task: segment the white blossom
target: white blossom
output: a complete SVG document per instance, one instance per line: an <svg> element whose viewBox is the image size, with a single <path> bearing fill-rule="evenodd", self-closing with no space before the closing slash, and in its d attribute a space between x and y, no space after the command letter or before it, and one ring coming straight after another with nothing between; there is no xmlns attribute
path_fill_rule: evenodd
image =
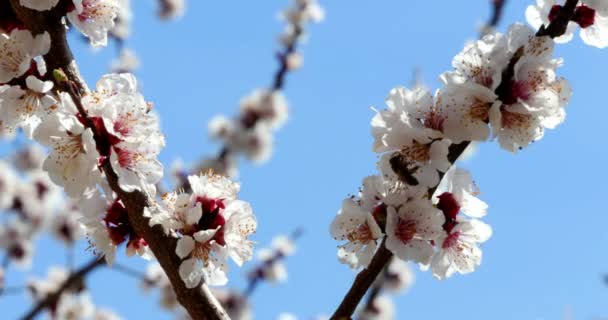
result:
<svg viewBox="0 0 608 320"><path fill-rule="evenodd" d="M175 253L182 259L186 259L180 264L179 273L188 288L196 287L203 278L208 285L224 285L228 280L226 276L228 256L239 266L252 258L253 243L247 238L257 229L257 222L249 204L236 198L240 186L225 177L211 173L188 177L189 182L192 189L192 194L174 194L165 196L163 200L172 217L168 221L164 221L165 228L174 230L180 234Z"/></svg>
<svg viewBox="0 0 608 320"><path fill-rule="evenodd" d="M41 122L45 120L47 116L57 111L57 100L51 92L54 84L50 81L43 81L34 76L30 75L25 79L26 87L22 88L17 85L8 87L6 90L0 91L0 124L4 126L9 130L14 130L18 127L23 128L25 132L29 137L33 137L33 132Z"/></svg>
<svg viewBox="0 0 608 320"><path fill-rule="evenodd" d="M47 31L46 32L33 36L30 31L14 29L10 34L0 33L0 84L8 82L23 75L31 66L32 59L38 56L44 55L49 52L51 39Z"/></svg>
<svg viewBox="0 0 608 320"><path fill-rule="evenodd" d="M50 147L51 151L43 163L43 168L54 183L64 187L67 194L72 197L79 197L88 190L92 189L101 177L101 173L97 166L99 157L92 131L84 126L75 116L64 114L55 114L42 123L35 132L34 138L39 142ZM65 105L71 104L71 98L63 96L61 102Z"/></svg>
<svg viewBox="0 0 608 320"><path fill-rule="evenodd" d="M68 20L81 32L90 39L91 45L96 47L107 45L107 37L108 31L112 29L115 25L114 20L118 14L119 4L117 0L72 0L74 5L75 9L67 13Z"/></svg>
<svg viewBox="0 0 608 320"><path fill-rule="evenodd" d="M448 148L451 143L450 139L443 139L443 123L445 119L445 115L439 113L432 95L424 89L416 88L412 90L402 87L398 87L391 90L386 102L388 109L382 111L378 111L372 120L372 134L375 140L373 150L380 153L385 152L384 157L391 158L400 157L399 164L408 175L416 179L409 184L433 187L439 183L439 172L444 172L451 166L447 158L448 154Z"/></svg>
<svg viewBox="0 0 608 320"><path fill-rule="evenodd" d="M339 241L346 241L346 243L340 246L338 250L338 257L341 262L347 264L354 269L367 266L376 250L383 233L371 212L367 211L362 208L352 199L345 199L338 214L331 224L330 231L333 238Z"/></svg>
<svg viewBox="0 0 608 320"><path fill-rule="evenodd" d="M137 234L129 222L127 210L125 206L119 199L108 197L97 191L88 194L82 199L79 208L83 215L81 222L85 229L85 232L98 254L104 256L107 263L111 266L115 259L115 253L118 246L126 242L126 253L130 256L136 254L147 260L151 259L153 256L145 241Z"/></svg>
<svg viewBox="0 0 608 320"><path fill-rule="evenodd" d="M481 263L482 253L477 244L487 241L492 234L492 230L489 226L478 220L473 219L468 221L458 221L458 223L449 233L442 236L442 239L437 242L440 246L439 251L433 258L431 265L434 276L439 279L443 279L449 277L456 272L463 274L473 272Z"/></svg>
<svg viewBox="0 0 608 320"><path fill-rule="evenodd" d="M431 242L435 240L441 235L442 231L441 227L444 222L444 219L440 211L433 207L428 200L422 199L412 199L397 209L389 207L387 212L386 231L387 236L386 247L398 257L405 261L413 261L424 265L428 265L434 252Z"/></svg>

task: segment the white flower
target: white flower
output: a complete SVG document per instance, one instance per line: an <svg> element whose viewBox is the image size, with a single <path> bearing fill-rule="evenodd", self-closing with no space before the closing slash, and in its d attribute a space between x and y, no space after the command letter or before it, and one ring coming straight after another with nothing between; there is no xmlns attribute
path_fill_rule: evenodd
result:
<svg viewBox="0 0 608 320"><path fill-rule="evenodd" d="M501 81L502 72L507 65L510 58L508 54L506 37L500 33L485 35L482 39L469 44L457 55L453 59L452 64L454 71L447 72L440 76L442 80L445 84L455 83L458 84L469 83L473 83L487 88L492 91L498 87Z"/></svg>
<svg viewBox="0 0 608 320"><path fill-rule="evenodd" d="M363 209L352 199L348 198L343 201L342 207L335 219L332 222L330 229L331 236L338 241L346 241L344 245L339 246L338 255L340 262L348 264L351 268L356 269L367 266L376 250L380 239L383 237L383 233L371 212Z"/></svg>
<svg viewBox="0 0 608 320"><path fill-rule="evenodd" d="M137 90L137 83L135 77L130 74L109 74L101 78L97 85L96 91L83 98L83 103L102 138L99 147L101 156L110 158L110 163L118 175L120 187L125 191L144 190L151 194L155 194L155 185L163 176L163 165L155 158L164 146L164 138L160 132L158 118L150 109L150 105L146 103L143 97Z"/></svg>
<svg viewBox="0 0 608 320"><path fill-rule="evenodd" d="M72 245L83 235L79 221L82 217L82 215L77 208L75 203L71 205L67 205L56 214L51 221L51 231L55 237L63 242L67 245Z"/></svg>
<svg viewBox="0 0 608 320"><path fill-rule="evenodd" d="M117 60L112 61L110 68L113 73L117 73L132 72L140 67L140 61L134 50L126 48L121 50L120 54Z"/></svg>
<svg viewBox="0 0 608 320"><path fill-rule="evenodd" d="M40 11L44 11L52 9L59 1L60 0L20 0L20 4L25 7L36 10Z"/></svg>
<svg viewBox="0 0 608 320"><path fill-rule="evenodd" d="M5 90L0 92L0 123L9 130L14 130L18 127L22 127L30 139L33 136L33 132L44 119L49 115L57 111L58 108L56 99L50 91L53 87L52 81L43 81L31 75L26 78L26 86L23 90L19 85L11 86Z"/></svg>
<svg viewBox="0 0 608 320"><path fill-rule="evenodd" d="M21 170L26 171L41 170L43 162L46 156L46 152L42 147L37 144L30 144L17 151L12 157L12 162L15 167Z"/></svg>
<svg viewBox="0 0 608 320"><path fill-rule="evenodd" d="M300 26L310 21L318 23L325 19L325 13L323 9L316 0L295 0L295 5L284 12L283 15L285 19L294 25L298 25Z"/></svg>
<svg viewBox="0 0 608 320"><path fill-rule="evenodd" d="M438 186L433 196L434 203L440 203L445 202L449 208L445 208L440 204L438 207L446 213L447 210L453 211L454 218L460 210L470 217L477 218L481 218L487 214L488 205L475 196L480 192L477 186L472 179L471 174L467 171L460 168L452 167L445 175L441 182Z"/></svg>
<svg viewBox="0 0 608 320"><path fill-rule="evenodd" d="M509 33L509 48L514 52L523 50L523 54L514 65L514 74L499 94L502 104L494 104L490 111L489 120L493 130L493 135L498 137L501 146L507 150L514 152L541 138L544 134L544 128L554 128L564 120L565 116L564 108L569 101L571 94L571 90L567 81L556 76L555 69L561 65L560 60L552 60L553 42L547 37L535 37L532 29L519 25L513 25Z"/></svg>
<svg viewBox="0 0 608 320"><path fill-rule="evenodd" d="M52 150L43 163L43 168L54 183L64 187L67 194L72 197L79 197L88 190L91 190L100 179L101 173L97 166L99 156L91 130L85 128L75 116L67 115L54 115L49 117L38 128L35 133L34 138L39 142L50 147ZM71 103L71 100L62 99L64 104Z"/></svg>
<svg viewBox="0 0 608 320"><path fill-rule="evenodd" d="M600 48L604 48L608 46L608 7L605 0L586 0L581 2L574 12L574 16L571 22L569 23L565 34L554 39L558 43L565 43L571 40L576 29L577 23L581 28L580 35L582 39L586 44ZM557 15L562 6L557 4L557 0L537 0L535 5L529 6L526 11L526 18L529 24L538 29L542 25L547 26Z"/></svg>
<svg viewBox="0 0 608 320"><path fill-rule="evenodd" d="M490 135L489 118L490 110L495 103L500 103L496 100L497 96L489 89L481 85L474 83L465 83L461 84L451 83L447 83L437 94L437 106L438 112L445 115L445 119L443 122L443 131L446 136L455 143L459 143L463 141L482 141L487 140Z"/></svg>
<svg viewBox="0 0 608 320"><path fill-rule="evenodd" d="M96 47L107 45L107 34L114 26L114 20L118 14L119 6L118 1L114 0L72 0L74 4L75 9L67 13L68 20L81 32L90 39L91 45Z"/></svg>
<svg viewBox="0 0 608 320"><path fill-rule="evenodd" d="M270 128L275 129L283 125L287 119L288 113L287 101L283 94L278 91L255 90L251 95L244 98L241 102L241 113L240 117L244 127L247 128L258 122L263 122Z"/></svg>
<svg viewBox="0 0 608 320"><path fill-rule="evenodd" d="M433 207L429 201L424 199L413 199L402 205L398 210L390 206L387 211L386 232L387 235L386 246L391 252L404 261L412 261L417 262L423 265L428 265L434 252L431 241L436 240L442 233L442 225L444 221L443 217L440 211Z"/></svg>
<svg viewBox="0 0 608 320"><path fill-rule="evenodd" d="M228 280L226 276L228 256L239 266L252 258L253 243L247 238L257 229L257 223L249 203L235 199L240 186L223 176L208 173L197 176L188 177L193 194L182 194L164 197L165 204L169 212L173 215L170 220L165 222L166 228L176 229L181 235L177 243L176 254L182 259L186 259L180 264L179 273L188 288L196 287L202 279L210 285L224 285Z"/></svg>
<svg viewBox="0 0 608 320"><path fill-rule="evenodd" d="M151 259L153 256L149 249L143 240L135 231L129 222L127 209L119 199L108 198L97 191L85 195L79 204L79 208L83 215L81 222L84 226L85 232L99 254L105 256L106 262L111 266L115 258L116 248L123 243L127 242L127 255L137 254L145 259Z"/></svg>
<svg viewBox="0 0 608 320"><path fill-rule="evenodd" d="M123 319L113 312L109 310L103 309L96 309L94 314L93 316L93 320L120 320Z"/></svg>
<svg viewBox="0 0 608 320"><path fill-rule="evenodd" d="M228 290L217 288L212 288L212 294L216 297L227 313L229 318L235 320L253 320L253 311L251 305L246 297L234 290Z"/></svg>
<svg viewBox="0 0 608 320"><path fill-rule="evenodd" d="M0 248L4 249L8 258L18 266L22 268L29 268L31 265L33 255L34 247L32 236L34 230L30 224L17 219L18 220L12 220L11 223L7 223L0 225Z"/></svg>
<svg viewBox="0 0 608 320"><path fill-rule="evenodd" d="M407 263L399 259L392 258L387 268L385 276L381 279L383 288L395 293L400 292L407 292L414 282L415 277L413 272Z"/></svg>
<svg viewBox="0 0 608 320"><path fill-rule="evenodd" d="M13 203L13 199L17 191L17 187L18 179L17 175L11 165L3 160L0 160L0 210L4 210L10 208Z"/></svg>
<svg viewBox="0 0 608 320"><path fill-rule="evenodd" d="M395 307L393 302L387 295L381 295L376 297L372 304L372 309L365 309L360 312L358 319L361 320L390 320L395 319Z"/></svg>
<svg viewBox="0 0 608 320"><path fill-rule="evenodd" d="M43 280L32 279L28 279L27 283L27 287L32 295L34 299L39 301L45 298L50 294L56 292L59 287L66 281L69 275L68 271L60 267L54 266L50 266L47 272L47 278Z"/></svg>
<svg viewBox="0 0 608 320"><path fill-rule="evenodd" d="M295 244L288 236L278 236L273 239L271 248L264 248L259 250L257 254L257 258L260 262L260 266L257 268L249 275L250 279L254 279L258 277L273 283L279 283L287 281L287 269L282 260L286 256L293 254L295 250Z"/></svg>
<svg viewBox="0 0 608 320"><path fill-rule="evenodd" d="M378 111L372 120L372 134L375 140L373 150L377 152L398 151L393 153L386 153L382 156L396 162L400 172L395 173L410 184L434 187L439 181L439 172L444 172L451 166L447 158L448 154L448 148L451 143L450 139L443 139L443 124L445 120L445 115L441 114L435 105L433 97L429 92L422 88L410 89L399 87L392 90L386 101L388 109L383 111ZM384 168L395 171L396 167L392 165Z"/></svg>
<svg viewBox="0 0 608 320"><path fill-rule="evenodd" d="M475 268L481 264L482 253L477 244L487 241L493 232L489 226L476 219L468 221L458 221L458 224L438 242L440 246L439 250L433 258L431 265L434 276L439 279L443 279L449 277L456 272L463 274L473 272Z"/></svg>
<svg viewBox="0 0 608 320"><path fill-rule="evenodd" d="M159 13L159 16L164 19L175 19L179 18L183 16L185 12L185 0L162 0L159 2L161 6Z"/></svg>
<svg viewBox="0 0 608 320"><path fill-rule="evenodd" d="M57 302L56 319L68 320L72 320L89 319L94 313L94 306L89 295L85 293L75 294L67 293L62 294Z"/></svg>
<svg viewBox="0 0 608 320"><path fill-rule="evenodd" d="M131 4L131 0L116 0L118 3L118 8L114 26L111 30L112 35L119 39L123 40L129 37L131 32L132 13ZM125 70L121 72L126 72Z"/></svg>
<svg viewBox="0 0 608 320"><path fill-rule="evenodd" d="M0 33L0 84L8 82L14 78L22 76L31 66L32 59L38 56L45 55L50 50L50 37L47 31L34 37L29 30L21 30L15 29L9 34Z"/></svg>

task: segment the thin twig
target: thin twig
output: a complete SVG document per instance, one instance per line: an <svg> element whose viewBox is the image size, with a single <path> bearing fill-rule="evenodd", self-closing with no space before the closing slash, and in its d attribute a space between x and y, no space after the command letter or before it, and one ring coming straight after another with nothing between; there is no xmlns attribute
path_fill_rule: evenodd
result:
<svg viewBox="0 0 608 320"><path fill-rule="evenodd" d="M146 275L144 273L121 264L115 263L114 263L110 269L110 270L117 271L124 274L139 280L144 280L146 279Z"/></svg>
<svg viewBox="0 0 608 320"><path fill-rule="evenodd" d="M488 21L481 31L480 38L492 32L498 25L503 15L504 10L507 0L491 0L492 6L492 13Z"/></svg>

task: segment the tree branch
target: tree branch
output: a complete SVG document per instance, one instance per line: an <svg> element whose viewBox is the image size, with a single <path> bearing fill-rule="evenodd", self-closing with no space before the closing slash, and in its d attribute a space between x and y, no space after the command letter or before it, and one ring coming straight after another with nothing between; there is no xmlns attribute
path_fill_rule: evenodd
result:
<svg viewBox="0 0 608 320"><path fill-rule="evenodd" d="M18 0L10 0L13 8L17 16L27 27L33 34L49 33L51 40L51 47L49 52L44 56L47 67L47 71L62 68L66 74L77 83L79 92L81 94L85 93L88 89L85 82L83 81L78 68L68 44L66 36L67 27L61 22L63 17L67 11L68 4L72 1L66 0L61 0L54 8L49 11L42 12L26 8L20 5Z"/></svg>
<svg viewBox="0 0 608 320"><path fill-rule="evenodd" d="M553 38L559 37L565 33L568 25L572 18L579 1L577 0L567 0L563 7L561 9L558 14L551 22L546 28L543 24L535 36L549 36Z"/></svg>
<svg viewBox="0 0 608 320"><path fill-rule="evenodd" d="M392 252L385 247L385 240L384 240L375 254L367 268L361 271L356 277L351 287L330 320L350 320L353 313L361 300L378 275L388 263L393 255Z"/></svg>
<svg viewBox="0 0 608 320"><path fill-rule="evenodd" d="M105 261L96 256L95 258L71 274L61 286L54 292L48 295L42 300L37 303L31 310L24 315L21 319L26 320L34 319L37 314L57 302L60 297L63 293L81 282L91 272L101 266L105 265Z"/></svg>
<svg viewBox="0 0 608 320"><path fill-rule="evenodd" d="M392 254L384 245L385 239L372 259L369 266L358 274L353 284L330 320L349 320L354 312L357 306L378 275L389 262ZM562 8L556 18L546 28L543 24L535 36L549 36L552 38L558 37L564 34L578 4L578 0L568 0ZM523 50L519 49L513 56L509 62L502 75L501 84L506 84L512 79L514 66L521 57ZM452 145L449 148L448 159L452 165L462 154L470 144L470 141L465 141L461 143ZM503 90L500 85L495 91L499 97ZM435 192L436 187L429 189L429 197ZM443 179L444 173L440 173L440 180Z"/></svg>
<svg viewBox="0 0 608 320"><path fill-rule="evenodd" d="M498 25L503 15L504 10L507 0L491 0L492 6L492 13L487 23L482 29L481 33L480 38L492 32Z"/></svg>
<svg viewBox="0 0 608 320"><path fill-rule="evenodd" d="M166 235L161 225L149 226L149 219L143 216L144 208L150 206L149 197L140 191L126 192L119 187L118 178L109 161L104 161L101 167L105 174L111 188L123 202L127 209L130 223L137 233L144 238L160 264L169 278L179 301L194 320L205 319L229 319L226 313L207 286L203 284L197 288L190 289L186 287L178 272L181 260L175 253L177 239ZM65 27L61 22L61 18L66 11L67 0L63 0L50 12L38 12L21 7L18 0L11 0L12 5L19 19L34 33L49 32L52 41L51 50L45 57L49 70L63 69L73 85L63 86L72 98L83 118L86 126L93 131L96 141L100 136L88 117L80 99L81 95L88 91L85 83L80 76L65 36ZM58 84L59 88L63 84Z"/></svg>

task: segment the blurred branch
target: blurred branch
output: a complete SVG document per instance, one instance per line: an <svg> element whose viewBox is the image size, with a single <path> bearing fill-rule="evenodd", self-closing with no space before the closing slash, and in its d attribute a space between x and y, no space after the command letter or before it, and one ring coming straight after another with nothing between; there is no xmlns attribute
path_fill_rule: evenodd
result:
<svg viewBox="0 0 608 320"><path fill-rule="evenodd" d="M48 295L44 299L40 301L28 312L20 319L27 320L34 319L35 316L46 308L57 302L61 295L63 293L83 281L90 272L101 266L105 265L105 260L98 257L95 257L89 262L71 274L61 286L54 292Z"/></svg>
<svg viewBox="0 0 608 320"><path fill-rule="evenodd" d="M484 36L493 32L493 31L498 25L503 15L504 8L506 4L507 0L491 0L492 6L492 13L489 20L484 26L481 31L480 38Z"/></svg>

